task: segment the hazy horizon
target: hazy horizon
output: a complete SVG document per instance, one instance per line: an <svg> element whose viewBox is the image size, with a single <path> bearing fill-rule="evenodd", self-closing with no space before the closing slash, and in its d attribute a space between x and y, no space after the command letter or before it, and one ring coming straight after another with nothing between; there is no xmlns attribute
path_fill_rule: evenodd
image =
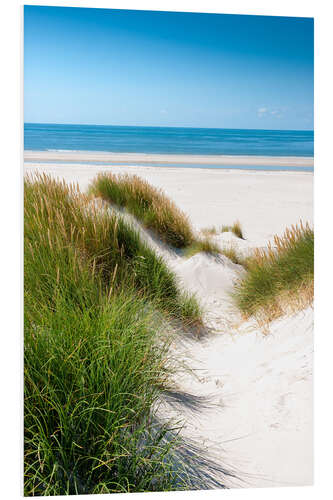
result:
<svg viewBox="0 0 333 500"><path fill-rule="evenodd" d="M314 129L283 129L249 128L243 128L221 127L202 127L180 126L182 125L175 126L153 125L129 125L127 124L121 125L109 123L108 124L88 123L78 123L70 122L66 123L54 122L30 122L24 121L24 125L50 125L89 126L114 127L125 127L142 128L173 128L196 129L235 130L263 131L286 132L310 132L314 133Z"/></svg>

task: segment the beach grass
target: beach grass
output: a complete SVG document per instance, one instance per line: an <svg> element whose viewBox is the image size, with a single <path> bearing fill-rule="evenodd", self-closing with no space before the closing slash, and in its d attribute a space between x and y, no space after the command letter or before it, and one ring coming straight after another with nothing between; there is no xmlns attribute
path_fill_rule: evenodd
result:
<svg viewBox="0 0 333 500"><path fill-rule="evenodd" d="M246 263L247 272L236 287L234 297L237 305L245 317L254 315L270 320L280 316L289 309L296 310L304 308L313 301L314 257L314 232L308 224L303 225L301 221L300 224L287 228L283 236L274 236L274 245L269 245L267 249L257 249L251 257L247 258Z"/></svg>
<svg viewBox="0 0 333 500"><path fill-rule="evenodd" d="M175 274L169 270L162 257L158 256L141 238L138 231L117 214L111 212L101 204L82 194L76 186L70 186L62 182L58 182L46 176L36 176L33 180L25 179L25 196L28 204L34 207L35 215L34 224L30 223L28 214L25 225L30 224L27 239L33 244L34 239L40 238L40 232L44 235L45 245L50 244L49 238L67 242L74 247L77 257L89 261L92 271L100 276L108 293L114 289L122 289L125 285L137 289L138 293L147 297L159 308L186 322L195 322L200 320L200 308L194 299L179 288ZM57 265L60 273L61 266Z"/></svg>
<svg viewBox="0 0 333 500"><path fill-rule="evenodd" d="M227 232L232 232L236 236L241 239L244 239L243 232L241 225L239 221L236 221L232 226L226 225L222 225L219 231L215 226L209 226L202 229L201 228L201 233L205 235L206 236L214 236L218 234L220 231L220 233Z"/></svg>
<svg viewBox="0 0 333 500"><path fill-rule="evenodd" d="M152 186L147 182L135 175L116 175L103 173L97 176L90 185L90 192L99 197L120 207L124 207L141 222L147 228L155 232L162 241L176 248L183 248L189 246L194 240L193 230L187 216L165 195L163 191Z"/></svg>
<svg viewBox="0 0 333 500"><path fill-rule="evenodd" d="M247 266L247 258L242 257L238 251L237 253L237 251L233 245L228 245L230 246L225 246L221 249L221 253L231 260L232 262L236 264L241 265L246 268Z"/></svg>
<svg viewBox="0 0 333 500"><path fill-rule="evenodd" d="M243 239L244 239L243 233L241 225L239 221L237 221L231 226L231 230L238 238Z"/></svg>
<svg viewBox="0 0 333 500"><path fill-rule="evenodd" d="M217 234L217 229L213 226L202 229L203 238L195 235L188 218L162 191L157 189L135 175L117 175L102 173L97 176L89 186L89 194L102 199L119 207L125 208L141 222L143 226L154 231L161 240L174 247L182 249L187 258L201 252L212 254L224 254L235 263L242 264L241 260L236 251L231 248L222 248L210 238ZM231 226L225 226L226 230L234 232L239 238L243 238L242 229L238 221Z"/></svg>
<svg viewBox="0 0 333 500"><path fill-rule="evenodd" d="M246 268L247 264L247 259L242 257L232 245L224 245L223 247L217 244L208 236L201 239L197 239L193 244L185 249L184 255L188 258L192 257L197 254L202 252L206 253L210 255L224 255L235 264L241 265Z"/></svg>
<svg viewBox="0 0 333 500"><path fill-rule="evenodd" d="M185 249L184 254L185 256L189 258L198 253L202 252L210 254L218 254L222 252L221 248L208 237L204 237L204 238L197 239L189 246Z"/></svg>
<svg viewBox="0 0 333 500"><path fill-rule="evenodd" d="M239 221L236 221L232 226L224 225L221 228L221 233L226 232L232 232L236 236L241 239L244 239L243 232L241 225Z"/></svg>
<svg viewBox="0 0 333 500"><path fill-rule="evenodd" d="M40 175L25 180L24 201L24 383L24 491L26 496L79 494L186 489L185 477L175 472L172 457L176 450L177 438L165 440L168 425L155 426L152 409L161 391L167 386L169 373L168 346L165 323L168 317L175 317L187 323L199 320L199 307L194 297L182 294L173 275L166 266L140 239L139 235L121 219L80 193L77 187Z"/></svg>
<svg viewBox="0 0 333 500"><path fill-rule="evenodd" d="M201 233L206 236L213 236L217 234L217 230L215 226L211 226L209 227L208 227L201 229Z"/></svg>

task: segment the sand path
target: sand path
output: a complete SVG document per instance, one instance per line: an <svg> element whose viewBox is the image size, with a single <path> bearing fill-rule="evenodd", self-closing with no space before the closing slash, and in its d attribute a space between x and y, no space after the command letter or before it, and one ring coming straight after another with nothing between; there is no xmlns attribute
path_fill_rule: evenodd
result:
<svg viewBox="0 0 333 500"><path fill-rule="evenodd" d="M182 404L167 403L161 407L161 414L167 418L171 415L186 422L183 434L201 445L203 454L228 469L234 470L243 483L226 477L226 484L232 486L251 486L262 487L312 484L312 478L312 308L274 322L271 326L269 335L265 335L251 323L242 324L239 328L232 325L238 320L237 312L233 310L229 295L233 281L237 276L237 267L225 258L220 261L199 254L184 263L176 262L173 267L187 288L196 292L205 306L206 314L206 325L212 330L209 335L199 341L187 338L177 339L173 348L175 355L183 359L191 369L190 373L183 373L175 378L175 393L186 394L186 401ZM187 405L192 396L195 407ZM225 479L222 474L219 478L222 484Z"/></svg>
<svg viewBox="0 0 333 500"><path fill-rule="evenodd" d="M207 458L217 465L215 475L216 485L241 486L270 486L307 485L312 483L312 384L313 312L311 308L289 317L285 317L272 323L269 335L265 335L250 322L239 325L240 318L231 301L230 292L242 269L223 256L216 258L199 253L188 260L168 250L143 231L143 236L167 261L174 270L185 288L197 294L205 309L205 322L209 334L201 339L177 335L172 346L173 354L179 365L183 362L192 369L178 372L174 377L174 388L161 403L158 412L159 418L167 420L172 417L185 423L181 434L193 442L199 451L198 472ZM216 238L222 244L233 243L243 253L256 246L265 246L274 234L283 232L286 226L296 223L300 220L312 222L312 174L296 172L245 172L145 167L114 167L78 165L29 165L25 167L25 172L43 171L67 181L78 182L83 191L98 171L126 172L135 173L164 190L190 217L197 230L208 226L230 224L239 218L244 229L246 241L239 240L230 233L224 233ZM219 467L236 471L239 479L225 478Z"/></svg>

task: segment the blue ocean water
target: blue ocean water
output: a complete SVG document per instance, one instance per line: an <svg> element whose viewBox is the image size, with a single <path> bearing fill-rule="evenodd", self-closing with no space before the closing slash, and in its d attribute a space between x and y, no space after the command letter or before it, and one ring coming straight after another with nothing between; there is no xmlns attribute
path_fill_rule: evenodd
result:
<svg viewBox="0 0 333 500"><path fill-rule="evenodd" d="M224 155L297 156L312 157L314 153L314 136L313 131L287 131L265 130L225 129L192 128L148 127L81 125L36 124L25 123L24 128L24 149L41 151L50 150L124 152L128 153L167 154Z"/></svg>

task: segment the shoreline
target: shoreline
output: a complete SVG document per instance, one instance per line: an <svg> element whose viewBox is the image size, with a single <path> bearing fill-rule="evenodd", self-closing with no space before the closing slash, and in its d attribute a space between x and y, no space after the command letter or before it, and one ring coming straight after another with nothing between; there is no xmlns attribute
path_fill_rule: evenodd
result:
<svg viewBox="0 0 333 500"><path fill-rule="evenodd" d="M135 172L129 172L134 169L145 171L154 170L158 169L165 172L177 172L181 171L194 172L220 172L227 175L229 174L254 175L286 175L305 175L313 177L314 172L312 167L290 167L285 168L281 167L256 168L256 166L248 167L242 165L238 166L203 166L205 165L193 166L192 164L186 165L175 165L171 163L167 165L151 164L113 163L108 162L104 163L103 162L75 161L52 161L43 160L45 161L23 160L24 170L35 169L50 169L52 168L61 170L65 168L72 169L91 169L99 172L106 171L111 171L121 169L118 173L122 171L135 174Z"/></svg>
<svg viewBox="0 0 333 500"><path fill-rule="evenodd" d="M166 154L126 153L121 153L86 151L40 151L24 150L24 162L63 162L70 161L77 162L81 161L95 163L133 163L139 165L146 163L154 164L163 163L172 166L173 164L188 165L235 166L288 167L313 167L314 163L313 157L279 156L211 155Z"/></svg>

